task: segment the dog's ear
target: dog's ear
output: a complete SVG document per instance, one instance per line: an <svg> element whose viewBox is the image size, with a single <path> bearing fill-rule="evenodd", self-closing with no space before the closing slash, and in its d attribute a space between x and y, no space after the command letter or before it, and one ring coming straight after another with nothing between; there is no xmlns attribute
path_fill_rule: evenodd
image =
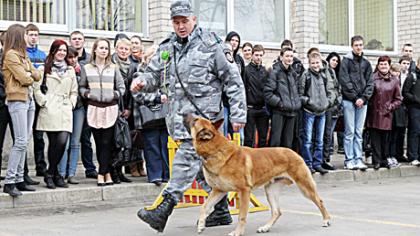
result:
<svg viewBox="0 0 420 236"><path fill-rule="evenodd" d="M218 131L219 129L223 124L224 122L224 119L220 119L222 120L219 120L213 123L213 125Z"/></svg>
<svg viewBox="0 0 420 236"><path fill-rule="evenodd" d="M200 131L197 135L200 140L211 140L214 136L214 135L211 130L205 129L204 129Z"/></svg>

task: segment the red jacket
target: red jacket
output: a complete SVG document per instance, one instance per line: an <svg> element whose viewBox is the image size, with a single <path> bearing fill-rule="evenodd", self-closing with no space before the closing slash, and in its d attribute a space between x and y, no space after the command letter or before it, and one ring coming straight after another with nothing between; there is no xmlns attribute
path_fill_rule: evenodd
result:
<svg viewBox="0 0 420 236"><path fill-rule="evenodd" d="M369 101L368 105L367 122L366 126L369 128L373 128L383 130L392 130L392 119L393 111L399 107L402 101L402 97L400 91L400 87L398 78L393 77L389 74L385 76L381 75L378 71L373 75L374 85L374 91L372 96Z"/></svg>

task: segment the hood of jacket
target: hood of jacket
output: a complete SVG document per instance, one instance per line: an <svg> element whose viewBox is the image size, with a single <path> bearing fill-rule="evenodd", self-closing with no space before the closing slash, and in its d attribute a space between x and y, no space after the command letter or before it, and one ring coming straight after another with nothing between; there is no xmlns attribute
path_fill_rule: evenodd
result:
<svg viewBox="0 0 420 236"><path fill-rule="evenodd" d="M226 37L225 42L229 42L232 38L233 37L235 36L238 37L239 40L237 49L233 50L233 56L236 56L239 50L241 43L241 39L238 33L234 31L232 31L228 33Z"/></svg>

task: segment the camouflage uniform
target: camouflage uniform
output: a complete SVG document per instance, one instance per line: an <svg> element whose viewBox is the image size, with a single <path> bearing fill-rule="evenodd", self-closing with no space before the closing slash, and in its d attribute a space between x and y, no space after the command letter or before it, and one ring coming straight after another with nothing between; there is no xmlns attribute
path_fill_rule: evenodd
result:
<svg viewBox="0 0 420 236"><path fill-rule="evenodd" d="M200 115L187 97L185 92L178 80L180 79L188 92L192 95L192 99L203 113L214 122L223 118L222 99L222 92L228 97L231 110L230 122L246 123L246 103L244 86L238 70L234 63L229 50L215 34L206 31L197 26L188 37L188 41L184 44L177 42L177 37L175 33L171 33L168 38L161 43L154 58L150 62L144 73L139 73L134 80L143 80L147 83L141 92L151 92L157 89L161 83L160 75L166 71L164 84L168 84L167 91L169 102L169 112L166 121L170 136L175 140L180 140L184 143L178 148L173 164L172 176L165 192L177 200L181 199L184 191L188 189L201 168L201 160L193 148L191 137L183 123L183 115L194 113ZM163 51L169 52L169 59L165 62L160 56ZM203 188L209 191L209 187L203 183ZM175 59L178 73L178 78L175 66Z"/></svg>

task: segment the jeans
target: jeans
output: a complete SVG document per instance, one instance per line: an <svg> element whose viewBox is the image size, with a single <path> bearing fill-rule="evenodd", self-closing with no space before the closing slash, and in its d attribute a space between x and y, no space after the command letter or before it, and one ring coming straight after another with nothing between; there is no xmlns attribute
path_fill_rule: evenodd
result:
<svg viewBox="0 0 420 236"><path fill-rule="evenodd" d="M306 165L310 168L320 167L323 162L323 140L325 125L325 113L318 115L313 114L303 111L302 114L302 119L303 123L302 125L303 129L301 141L302 141L301 153ZM312 153L312 140L313 130L315 137L315 145Z"/></svg>
<svg viewBox="0 0 420 236"><path fill-rule="evenodd" d="M165 181L169 180L169 164L168 147L167 149L168 141L168 133L166 128L162 128L160 129L144 129L142 130L144 137L144 157L146 162L147 174L149 182L160 181Z"/></svg>
<svg viewBox="0 0 420 236"><path fill-rule="evenodd" d="M93 151L91 142L91 138L92 134L90 126L87 123L87 119L85 115L83 124L82 133L80 138L81 146L81 157L83 165L85 169L85 174L96 173L96 167L94 163L93 162ZM86 107L84 107L85 111L85 113L86 114Z"/></svg>
<svg viewBox="0 0 420 236"><path fill-rule="evenodd" d="M225 137L227 137L229 133L232 139L233 139L233 134L234 132L231 124L229 120L230 113L229 108L225 107L224 108L224 117L223 132ZM239 131L240 137L240 141L241 147L244 143L244 136L245 138L244 132L244 128L242 128Z"/></svg>
<svg viewBox="0 0 420 236"><path fill-rule="evenodd" d="M329 162L330 160L331 150L333 150L333 137L334 131L337 121L338 118L333 117L332 112L328 110L325 114L325 127L323 141L324 145L323 146L323 155L324 161Z"/></svg>
<svg viewBox="0 0 420 236"><path fill-rule="evenodd" d="M80 144L80 139L83 127L83 123L85 118L85 111L84 107L80 107L73 110L73 127L72 132L70 138L70 153L67 151L69 142L67 142L66 150L59 165L59 173L62 177L67 175L71 177L75 176L80 150L81 145Z"/></svg>
<svg viewBox="0 0 420 236"><path fill-rule="evenodd" d="M33 125L33 139L34 157L36 169L36 171L41 173L45 172L46 168L47 168L47 164L45 160L45 150L44 133L43 131L39 131L35 129L40 108L36 103L35 105L35 115ZM25 162L25 168L27 169L27 165ZM27 174L27 170L25 170L25 174Z"/></svg>
<svg viewBox="0 0 420 236"><path fill-rule="evenodd" d="M409 120L408 131L409 129L407 143L408 147L407 150L407 154L409 161L420 160L419 158L420 136L420 109L412 107L410 107L409 110Z"/></svg>
<svg viewBox="0 0 420 236"><path fill-rule="evenodd" d="M247 116L247 122L245 128L245 138L244 145L250 147L254 147L258 142L258 147L263 147L267 146L267 134L269 126L269 118L264 109L248 109ZM255 133L256 129L258 133L258 140L255 139Z"/></svg>
<svg viewBox="0 0 420 236"><path fill-rule="evenodd" d="M294 137L296 133L296 126L295 122L297 122L298 116L286 116L278 112L274 111L272 117L271 123L270 140L270 147L283 147L292 148Z"/></svg>
<svg viewBox="0 0 420 236"><path fill-rule="evenodd" d="M1 174L2 162L2 156L3 148L6 132L8 125L13 139L13 128L10 115L8 109L9 108L5 105L1 107L0 108L0 172Z"/></svg>
<svg viewBox="0 0 420 236"><path fill-rule="evenodd" d="M8 107L12 122L13 126L15 141L10 153L7 171L5 181L6 184L13 184L23 182L24 170L24 165L28 144L29 139L32 132L32 127L34 119L35 111L35 102L32 98L25 102L18 101L14 102L9 102Z"/></svg>
<svg viewBox="0 0 420 236"><path fill-rule="evenodd" d="M345 100L341 103L343 104L343 108L345 128L344 149L345 153L345 165L349 162L355 163L362 160L362 146L363 136L362 136L367 110L367 104L360 108L357 108L353 102Z"/></svg>

